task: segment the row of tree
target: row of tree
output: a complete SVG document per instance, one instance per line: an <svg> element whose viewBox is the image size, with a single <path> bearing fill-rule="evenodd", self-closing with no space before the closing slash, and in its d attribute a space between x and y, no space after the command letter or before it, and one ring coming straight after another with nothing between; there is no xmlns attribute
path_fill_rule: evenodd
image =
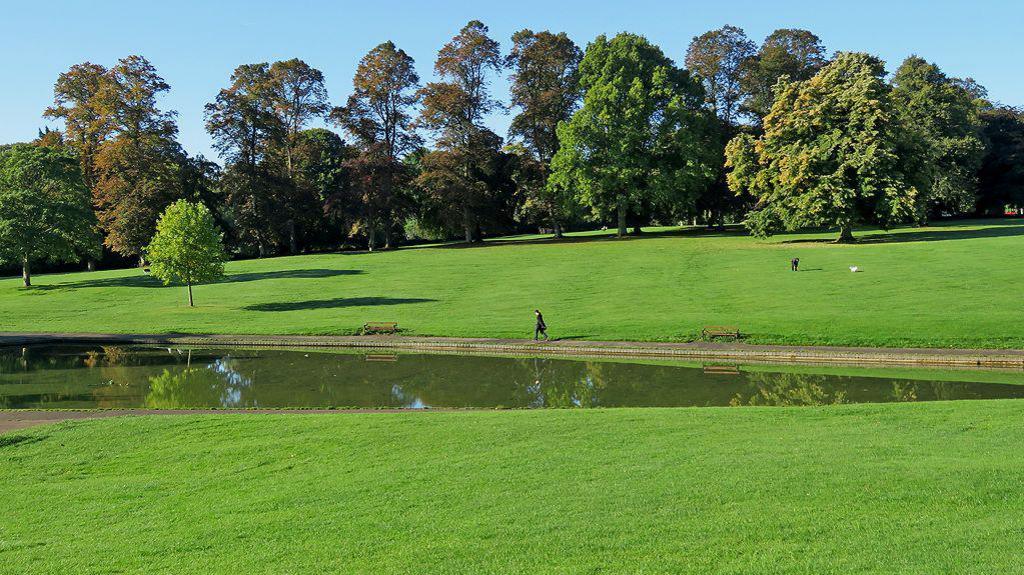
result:
<svg viewBox="0 0 1024 575"><path fill-rule="evenodd" d="M27 184L42 189L34 173L63 173L54 189L82 191L95 220L61 228L77 236L52 253L7 242L5 260L68 259L67 251L95 259L100 237L107 256L142 257L163 209L180 199L204 204L217 220L233 253L263 255L361 244L372 250L406 240L460 237L471 243L487 235L542 228L560 235L565 228L606 224L624 233L654 223L694 222L717 226L742 220L758 235L805 227L832 226L848 239L854 224L868 222L885 226L949 215L1001 213L1006 205L1024 205L1024 113L992 103L976 82L946 76L937 66L917 57L908 58L890 78L878 58L857 52L829 55L817 36L806 30L777 30L758 45L731 25L695 37L681 67L644 37L627 33L594 39L583 52L565 33L518 31L505 55L482 22L472 21L439 50L434 66L435 82L421 83L412 57L389 41L377 46L361 59L347 101L332 105L321 72L298 59L239 66L205 111L205 122L223 164L188 155L177 142L176 113L160 109L157 98L170 88L146 59L131 55L110 68L90 63L73 66L58 78L47 117L63 120L63 130L41 132L34 152L18 145L0 152L0 164L7 172L0 195ZM506 108L515 111L506 140L486 127L487 115ZM512 81L508 102L500 102L490 91L492 79L507 70ZM24 217L0 198L0 221ZM79 186L65 170L70 157L78 167ZM0 223L3 237L18 233ZM313 127L323 120L336 130Z"/></svg>

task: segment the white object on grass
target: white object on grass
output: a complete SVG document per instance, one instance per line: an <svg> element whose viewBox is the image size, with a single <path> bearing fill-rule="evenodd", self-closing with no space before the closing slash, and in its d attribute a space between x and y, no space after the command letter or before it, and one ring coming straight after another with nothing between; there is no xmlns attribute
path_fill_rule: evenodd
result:
<svg viewBox="0 0 1024 575"><path fill-rule="evenodd" d="M851 272L856 273L859 271L859 267L857 266L850 266L850 268L849 268Z"/></svg>

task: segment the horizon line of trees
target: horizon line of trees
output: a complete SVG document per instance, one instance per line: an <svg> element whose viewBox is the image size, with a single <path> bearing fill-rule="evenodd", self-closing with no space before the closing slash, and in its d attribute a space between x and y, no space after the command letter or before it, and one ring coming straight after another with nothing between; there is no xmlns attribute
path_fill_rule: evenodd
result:
<svg viewBox="0 0 1024 575"><path fill-rule="evenodd" d="M990 101L984 88L969 78L952 78L921 57L909 56L891 76L881 60L866 53L828 53L818 36L807 30L779 29L757 45L740 28L728 26L694 37L680 65L640 34L600 35L583 50L563 32L520 30L506 54L483 23L472 20L439 50L433 67L436 81L421 83L413 58L388 40L360 59L350 96L341 104L330 101L322 72L299 59L239 65L205 109L205 126L224 165L187 153L177 141L177 113L159 108L158 98L171 89L146 58L132 54L109 67L87 62L73 66L54 83L54 102L43 115L63 122L63 130L42 130L34 143L0 146L0 265L22 265L27 276L31 261L141 261L163 210L180 199L204 204L223 230L231 253L244 257L354 247L376 250L409 241L455 239L476 242L489 235L540 229L559 236L566 230L607 224L623 235L646 225L688 223L718 227L742 221L757 236L810 227L834 229L847 241L856 224L925 224L936 217L1001 214L1006 206L1024 206L1024 111ZM505 139L485 126L486 115L502 108L515 111ZM53 213L62 213L66 238L39 240ZM507 104L491 93L492 79L508 71L511 83ZM310 127L322 120L337 130ZM24 209L27 201L50 209Z"/></svg>

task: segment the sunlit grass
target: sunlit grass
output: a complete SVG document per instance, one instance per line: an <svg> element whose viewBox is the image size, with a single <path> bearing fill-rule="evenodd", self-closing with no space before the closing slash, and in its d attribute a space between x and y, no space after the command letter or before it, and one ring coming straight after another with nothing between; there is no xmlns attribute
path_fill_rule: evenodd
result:
<svg viewBox="0 0 1024 575"><path fill-rule="evenodd" d="M544 311L552 336L586 339L686 341L697 337L703 325L736 325L755 343L909 346L1024 347L1024 311L1018 291L1024 280L1019 254L1024 250L1024 223L1015 219L950 223L890 232L860 231L858 245L831 245L832 234L799 234L759 240L735 232L707 233L661 229L645 237L616 240L607 232L589 232L557 242L541 235L507 238L468 248L455 245L407 248L391 252L328 254L232 262L227 267L234 281L195 288L197 309L187 308L184 287L163 287L137 269L36 276L37 288L23 289L16 278L0 280L0 330L15 331L351 334L367 321L397 321L407 334L451 336L532 337L534 307ZM789 272L790 258L799 256L803 272ZM863 271L850 273L851 264Z"/></svg>
<svg viewBox="0 0 1024 575"><path fill-rule="evenodd" d="M1024 498L1019 479L1024 472L1024 405L1014 401L976 402L800 408L722 408L572 411L182 417L160 416L68 423L5 435L0 442L0 572L7 573L811 573L1018 573L1024 540Z"/></svg>

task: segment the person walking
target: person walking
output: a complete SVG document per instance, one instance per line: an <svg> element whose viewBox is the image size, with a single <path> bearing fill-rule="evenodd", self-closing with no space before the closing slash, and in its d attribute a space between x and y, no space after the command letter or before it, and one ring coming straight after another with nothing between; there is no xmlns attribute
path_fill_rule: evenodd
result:
<svg viewBox="0 0 1024 575"><path fill-rule="evenodd" d="M542 314L541 314L540 310L535 310L536 319L534 341L539 340L538 339L541 334L546 342L549 338L546 332L547 327Z"/></svg>
<svg viewBox="0 0 1024 575"><path fill-rule="evenodd" d="M799 271L799 262L800 262L799 258L793 258L791 261L791 270L794 271Z"/></svg>

